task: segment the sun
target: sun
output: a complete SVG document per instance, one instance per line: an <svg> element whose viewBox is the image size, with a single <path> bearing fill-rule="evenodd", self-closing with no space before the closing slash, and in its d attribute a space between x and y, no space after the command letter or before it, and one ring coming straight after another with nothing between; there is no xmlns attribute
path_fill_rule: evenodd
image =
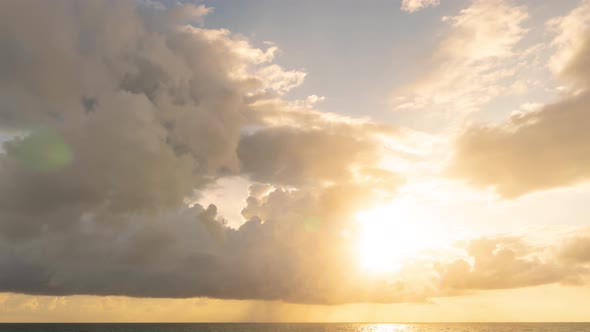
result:
<svg viewBox="0 0 590 332"><path fill-rule="evenodd" d="M361 212L357 214L358 228L358 236L357 249L360 267L365 270L373 272L395 272L399 270L404 262L419 255L422 250L434 245L434 240L427 228L429 222L419 210L408 205L396 203L387 206Z"/></svg>

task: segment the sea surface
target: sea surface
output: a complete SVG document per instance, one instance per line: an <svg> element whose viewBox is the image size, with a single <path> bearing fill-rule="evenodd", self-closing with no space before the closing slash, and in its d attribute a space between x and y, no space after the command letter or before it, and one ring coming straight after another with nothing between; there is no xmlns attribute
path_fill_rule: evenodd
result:
<svg viewBox="0 0 590 332"><path fill-rule="evenodd" d="M575 332L590 331L590 323L414 323L392 324L360 324L320 323L316 324L294 323L267 324L263 323L163 323L86 323L82 324L74 323L64 324L60 323L50 324L46 323L24 324L0 323L0 332L432 332L436 331L451 332L481 332L488 331L511 332Z"/></svg>

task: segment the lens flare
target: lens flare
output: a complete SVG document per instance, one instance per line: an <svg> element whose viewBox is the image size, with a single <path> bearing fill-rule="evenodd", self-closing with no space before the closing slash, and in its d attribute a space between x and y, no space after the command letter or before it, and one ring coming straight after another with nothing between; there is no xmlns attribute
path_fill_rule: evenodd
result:
<svg viewBox="0 0 590 332"><path fill-rule="evenodd" d="M50 172L58 170L71 162L73 156L70 148L61 135L49 129L40 129L32 132L27 136L22 139L13 141L7 144L7 150L9 154L15 157L26 167L34 171L41 172Z"/></svg>

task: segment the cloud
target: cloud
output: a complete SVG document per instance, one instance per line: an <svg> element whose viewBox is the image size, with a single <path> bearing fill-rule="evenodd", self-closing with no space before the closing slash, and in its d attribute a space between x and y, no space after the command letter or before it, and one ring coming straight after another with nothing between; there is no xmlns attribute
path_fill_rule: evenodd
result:
<svg viewBox="0 0 590 332"><path fill-rule="evenodd" d="M564 245L560 252L560 256L565 260L580 263L590 263L590 237L586 236L578 236L573 238Z"/></svg>
<svg viewBox="0 0 590 332"><path fill-rule="evenodd" d="M544 107L540 110L511 116L510 122L500 125L482 125L469 127L458 138L455 147L455 156L450 167L452 173L476 186L483 187L494 187L497 192L507 198L515 197L531 192L569 185L588 180L590 173L585 165L590 161L590 136L586 129L590 124L590 118L587 113L587 107L590 97L589 93L585 93Z"/></svg>
<svg viewBox="0 0 590 332"><path fill-rule="evenodd" d="M228 31L199 27L210 8L188 5L167 7L144 1L93 2L59 1L49 3L29 1L7 1L0 3L0 130L18 133L5 141L0 159L0 291L60 295L83 294L178 298L200 296L220 298L278 300L307 303L335 303L369 301L387 302L423 300L424 295L383 281L368 282L350 258L351 239L342 236L342 231L351 226L356 211L394 194L402 178L379 164L385 136L393 141L400 132L391 127L313 110L317 95L306 101L286 102L280 97L303 82L305 72L286 70L272 63L277 47L257 48L251 42ZM227 225L215 206L191 205L207 187L226 176L239 176L255 182L243 213L247 222L236 229Z"/></svg>
<svg viewBox="0 0 590 332"><path fill-rule="evenodd" d="M452 173L474 185L482 187L493 187L504 197L516 197L530 192L571 185L587 181L590 176L587 166L590 154L590 137L587 129L590 124L587 107L590 101L587 60L590 56L590 40L586 38L590 30L588 19L590 5L585 2L566 17L552 20L562 30L557 36L554 43L557 47L556 55L552 59L552 66L559 77L577 87L558 101L544 106L537 110L512 115L508 122L498 125L474 125L469 127L457 138L454 157L450 167ZM577 22L575 31L581 32L579 23L583 22L587 33L578 33L575 38L570 31L572 22ZM585 12L586 21L580 17Z"/></svg>
<svg viewBox="0 0 590 332"><path fill-rule="evenodd" d="M500 254L474 249L469 253L481 263L467 283L457 279L456 267L431 268L436 261L406 264L398 276L371 277L357 267L355 247L356 213L393 197L404 178L383 164L382 158L418 158L413 146L404 146L404 140L420 139L396 127L313 110L314 97L304 101L285 101L281 96L302 83L304 72L286 70L271 63L278 47L257 48L249 41L226 30L194 26L209 10L195 6L163 7L147 2L123 1L110 2L74 1L33 2L24 0L0 2L0 129L17 133L5 141L0 159L0 292L54 295L121 295L137 297L252 299L324 304L359 302L418 302L462 288L486 289L494 281L476 282L491 271L499 278L523 267L523 280L548 267L518 251ZM229 176L248 179L252 184L241 215L248 221L236 228L229 227L215 205L193 204L207 187ZM517 281L495 287L521 287L529 282ZM546 277L532 284L566 279ZM442 274L446 288L439 287Z"/></svg>
<svg viewBox="0 0 590 332"><path fill-rule="evenodd" d="M287 186L320 185L324 182L340 183L354 180L355 172L363 176L367 170L377 164L379 157L378 144L369 137L354 136L347 132L312 130L299 130L286 127L277 127L272 129L262 130L243 137L238 148L238 155L242 163L242 171L256 181L274 183Z"/></svg>
<svg viewBox="0 0 590 332"><path fill-rule="evenodd" d="M467 290L482 289L501 289L533 286L561 281L564 273L554 262L545 263L539 257L535 257L536 251L526 245L519 238L484 238L470 241L467 252L472 261L462 259L457 260L441 269L442 274L441 279L442 287L447 288Z"/></svg>
<svg viewBox="0 0 590 332"><path fill-rule="evenodd" d="M413 13L422 9L429 7L435 7L439 5L440 4L440 0L402 0L401 6L401 10L406 12Z"/></svg>
<svg viewBox="0 0 590 332"><path fill-rule="evenodd" d="M589 245L587 237L573 236L565 236L560 239L561 244L555 245L534 246L526 242L526 238L501 236L476 239L468 242L467 249L467 258L459 259L452 262L434 264L440 276L441 293L483 290L519 288L558 283L565 285L574 285L587 284L589 271L588 256L583 252Z"/></svg>
<svg viewBox="0 0 590 332"><path fill-rule="evenodd" d="M587 56L590 52L590 39L587 34L590 28L590 2L586 1L582 1L579 7L575 9L566 16L554 18L547 23L548 28L552 31L557 33L552 43L557 50L550 60L549 65L553 72L561 78L567 81L575 88L587 89L590 85L590 63Z"/></svg>
<svg viewBox="0 0 590 332"><path fill-rule="evenodd" d="M505 91L503 81L515 76L521 65L519 58L530 54L516 54L515 49L528 31L524 26L528 16L526 7L514 5L507 1L495 0L493 1L474 1L467 7L454 16L444 17L443 21L448 25L448 30L437 45L428 60L423 62L425 74L394 91L395 108L400 111L408 109L421 109L423 114L427 110L439 113L451 112L455 115L473 111Z"/></svg>
<svg viewBox="0 0 590 332"><path fill-rule="evenodd" d="M243 215L250 220L236 230L228 228L219 220L214 205L205 209L199 206L159 213L126 215L103 212L86 213L74 224L56 231L51 226L42 235L21 240L4 238L1 245L0 264L3 272L0 277L1 291L59 295L82 294L117 295L152 297L184 297L203 296L220 298L280 300L302 303L339 303L363 301L395 302L422 299L423 295L397 288L385 283L381 285L367 281L362 272L354 268L355 262L350 260L353 248L351 240L341 235L341 230L352 226L351 212L371 199L371 188L350 185L326 188L322 190L294 190L274 189L262 194L253 190ZM43 221L49 224L55 223L61 216L45 215Z"/></svg>
<svg viewBox="0 0 590 332"><path fill-rule="evenodd" d="M167 11L166 15L168 20L170 20L173 24L178 23L188 23L194 21L200 24L204 24L204 17L209 14L213 11L213 7L207 7L203 5L196 6L191 4L182 4L174 7Z"/></svg>

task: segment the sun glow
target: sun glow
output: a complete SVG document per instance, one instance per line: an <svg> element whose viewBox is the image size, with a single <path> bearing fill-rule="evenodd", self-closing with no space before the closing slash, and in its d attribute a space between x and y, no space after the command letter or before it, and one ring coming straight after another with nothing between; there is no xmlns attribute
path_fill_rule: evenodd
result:
<svg viewBox="0 0 590 332"><path fill-rule="evenodd" d="M359 224L358 252L361 268L369 271L386 273L398 271L406 260L418 257L426 249L435 247L441 239L437 238L432 218L415 206L398 202L387 206L361 212L356 216Z"/></svg>

